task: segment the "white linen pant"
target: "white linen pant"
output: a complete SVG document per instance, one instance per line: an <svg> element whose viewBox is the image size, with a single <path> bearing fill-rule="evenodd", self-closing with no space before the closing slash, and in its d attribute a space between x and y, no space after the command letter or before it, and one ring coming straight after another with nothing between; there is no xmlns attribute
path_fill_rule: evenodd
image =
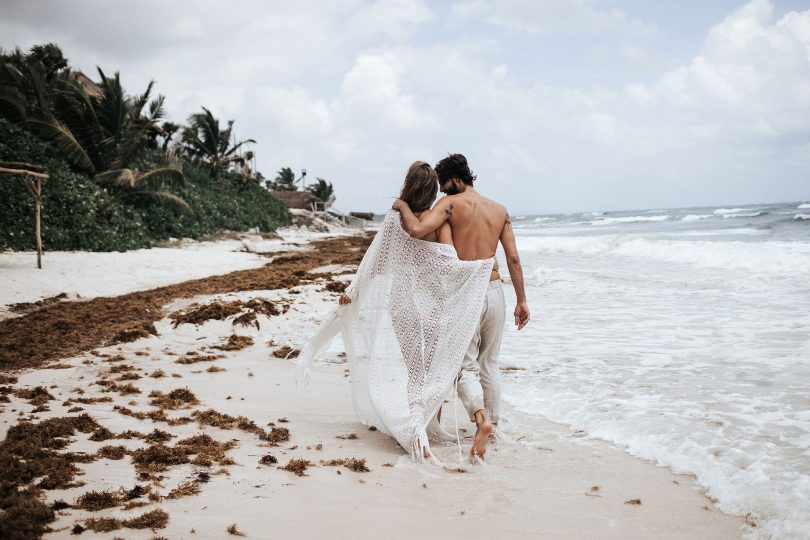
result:
<svg viewBox="0 0 810 540"><path fill-rule="evenodd" d="M501 280L492 280L488 287L478 327L465 355L458 378L458 394L472 421L475 421L474 413L484 408L491 423L497 423L501 396L501 378L498 359L505 321L505 303Z"/></svg>

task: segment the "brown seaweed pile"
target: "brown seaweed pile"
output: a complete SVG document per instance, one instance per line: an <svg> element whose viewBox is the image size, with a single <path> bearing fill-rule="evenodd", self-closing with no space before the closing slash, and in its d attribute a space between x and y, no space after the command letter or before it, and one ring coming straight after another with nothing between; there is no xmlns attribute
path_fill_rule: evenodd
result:
<svg viewBox="0 0 810 540"><path fill-rule="evenodd" d="M216 349L226 351L238 351L254 344L253 338L249 336L241 336L234 334L232 334L226 343L213 347Z"/></svg>
<svg viewBox="0 0 810 540"><path fill-rule="evenodd" d="M168 525L169 514L159 508L145 513L136 517L124 520L116 518L91 518L85 521L85 527L95 532L108 532L122 528L143 529L155 529L164 528Z"/></svg>
<svg viewBox="0 0 810 540"><path fill-rule="evenodd" d="M124 329L115 334L109 344L125 343L132 342L142 338L146 338L154 335L158 335L155 327L152 321L145 321L133 328Z"/></svg>
<svg viewBox="0 0 810 540"><path fill-rule="evenodd" d="M47 524L54 520L54 511L41 500L42 489L64 489L82 484L74 482L74 477L82 472L75 464L94 460L96 456L70 452L60 453L56 451L65 448L76 431L89 433L100 427L94 419L87 414L83 415L48 419L38 423L21 422L8 430L5 440L0 443L0 510L0 538L37 538L47 531ZM36 479L40 480L32 485Z"/></svg>
<svg viewBox="0 0 810 540"><path fill-rule="evenodd" d="M301 351L286 345L278 349L277 349L272 353L274 357L282 359L291 358L297 358Z"/></svg>
<svg viewBox="0 0 810 540"><path fill-rule="evenodd" d="M224 355L219 354L215 355L201 355L194 353L189 353L175 361L175 363L180 364L186 365L195 364L195 363L212 361L224 358Z"/></svg>
<svg viewBox="0 0 810 540"><path fill-rule="evenodd" d="M258 435L260 439L268 442L272 445L276 445L281 442L285 442L289 440L290 436L289 430L285 428L273 427L269 432L260 427L253 421L243 416L236 417L219 412L213 409L209 409L204 411L194 411L190 417L196 419L201 426L209 425L225 429L239 429L246 432Z"/></svg>
<svg viewBox="0 0 810 540"><path fill-rule="evenodd" d="M308 476L305 471L306 471L308 467L314 465L310 461L300 458L294 458L289 461L286 465L279 468L291 472L300 477L304 476Z"/></svg>
<svg viewBox="0 0 810 540"><path fill-rule="evenodd" d="M164 422L171 426L178 425L183 425L194 421L189 417L170 418L162 409L153 410L148 412L137 412L123 406L116 405L112 408L121 414L143 420L150 419L155 422Z"/></svg>
<svg viewBox="0 0 810 540"><path fill-rule="evenodd" d="M70 357L106 344L122 331L138 327L145 322L153 322L164 317L163 307L175 299L242 291L279 289L293 287L308 279L307 270L330 264L347 265L359 263L372 238L371 234L333 238L313 243L310 251L293 254L289 257L277 256L264 267L234 272L145 291L141 291L115 297L93 299L80 302L61 302L46 306L25 315L0 321L0 349L4 350L0 370L39 366L47 360Z"/></svg>
<svg viewBox="0 0 810 540"><path fill-rule="evenodd" d="M280 311L274 303L262 298L254 298L244 303L244 307L248 309L246 312L234 319L233 326L241 325L242 326L248 326L252 325L259 329L261 328L257 318L258 315L264 315L268 317L275 316L286 313L290 309L290 304L283 304Z"/></svg>
<svg viewBox="0 0 810 540"><path fill-rule="evenodd" d="M200 403L200 402L194 394L187 386L183 388L178 388L166 394L158 390L154 390L150 392L149 397L153 398L150 403L153 406L169 409L187 408Z"/></svg>
<svg viewBox="0 0 810 540"><path fill-rule="evenodd" d="M49 400L55 400L56 398L48 392L46 388L42 386L38 386L32 389L18 389L13 392L14 396L19 398L29 400L30 405L41 406L46 405Z"/></svg>
<svg viewBox="0 0 810 540"><path fill-rule="evenodd" d="M346 458L342 459L334 459L325 461L321 461L321 465L328 466L343 466L354 472L370 472L370 469L367 467L365 458Z"/></svg>
<svg viewBox="0 0 810 540"><path fill-rule="evenodd" d="M214 301L205 305L193 304L188 309L175 312L168 316L173 321L172 326L175 328L182 324L192 324L199 325L209 320L223 320L238 313L242 310L242 302L238 301L226 302L218 301Z"/></svg>

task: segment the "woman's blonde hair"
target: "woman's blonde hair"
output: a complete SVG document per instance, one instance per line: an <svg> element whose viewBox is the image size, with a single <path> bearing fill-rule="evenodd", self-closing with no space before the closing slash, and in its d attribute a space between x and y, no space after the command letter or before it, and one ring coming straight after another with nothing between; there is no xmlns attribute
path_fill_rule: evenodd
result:
<svg viewBox="0 0 810 540"><path fill-rule="evenodd" d="M435 171L429 164L423 161L416 161L410 166L405 178L399 198L408 204L408 205L413 212L422 212L429 209L437 196L438 190L438 179Z"/></svg>

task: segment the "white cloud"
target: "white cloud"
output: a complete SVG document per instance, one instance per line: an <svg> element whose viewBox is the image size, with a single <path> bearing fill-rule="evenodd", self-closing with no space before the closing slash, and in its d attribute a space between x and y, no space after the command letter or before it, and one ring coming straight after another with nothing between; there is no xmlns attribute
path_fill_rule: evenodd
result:
<svg viewBox="0 0 810 540"><path fill-rule="evenodd" d="M346 109L345 113L357 120L365 121L366 125L383 130L425 130L437 128L439 121L417 104L414 96L402 92L400 80L401 67L395 54L362 54L343 79L339 106Z"/></svg>
<svg viewBox="0 0 810 540"><path fill-rule="evenodd" d="M383 33L396 40L402 40L409 36L419 25L431 21L436 17L422 0L380 0L370 5L362 7L350 17L347 23L348 31L353 34L368 36L372 36L378 33Z"/></svg>
<svg viewBox="0 0 810 540"><path fill-rule="evenodd" d="M281 88L259 88L254 96L253 110L273 127L286 134L298 137L319 137L329 134L333 128L331 113L325 101L313 98L304 88L295 87L291 89Z"/></svg>
<svg viewBox="0 0 810 540"><path fill-rule="evenodd" d="M509 30L525 32L536 34L550 32L574 31L583 32L594 32L635 28L636 30L649 29L649 24L629 20L622 10L605 11L592 7L587 0L494 0L492 13L488 16L488 21Z"/></svg>
<svg viewBox="0 0 810 540"><path fill-rule="evenodd" d="M0 47L57 41L73 63L92 75L98 62L110 73L120 67L126 87L135 93L154 77L174 120L181 121L204 104L223 120L234 118L239 138L255 137L260 169L269 177L282 166L302 168L336 183L339 207L348 210L384 210L398 189L407 166L417 158L435 162L449 152L464 152L478 175L480 189L504 202L515 213L725 203L731 195L751 201L807 197L806 178L810 155L810 12L791 12L777 18L769 1L754 0L713 26L688 63L664 72L651 51L634 44L640 26L628 7L625 12L585 0L495 1L474 0L453 4L442 21L422 1L342 2L207 3L199 10L184 2L97 3L79 0L70 3L5 0L0 6ZM554 38L576 47L583 33L597 45L608 31L617 43L602 57L638 67L639 78L611 86L597 86L587 77L568 76L568 63L587 73L588 54L562 55L559 66L540 65L524 50L511 49L517 32L521 47L531 46L548 32L566 33ZM159 9L166 24L155 25L151 14ZM566 77L551 78L547 69L556 69Z"/></svg>

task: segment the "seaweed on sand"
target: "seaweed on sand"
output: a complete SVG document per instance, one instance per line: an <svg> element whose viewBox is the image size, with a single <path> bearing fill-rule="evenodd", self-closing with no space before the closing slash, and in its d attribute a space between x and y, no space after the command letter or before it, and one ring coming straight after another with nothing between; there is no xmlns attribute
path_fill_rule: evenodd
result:
<svg viewBox="0 0 810 540"><path fill-rule="evenodd" d="M259 461L260 464L267 465L273 465L277 463L277 459L276 457L269 454L262 456Z"/></svg>
<svg viewBox="0 0 810 540"><path fill-rule="evenodd" d="M213 355L194 355L188 354L182 357L175 361L175 363L187 365L196 363L201 362L212 361L224 358L224 355L219 354Z"/></svg>
<svg viewBox="0 0 810 540"><path fill-rule="evenodd" d="M239 530L236 523L234 523L230 525L226 529L229 534L236 536L246 536L245 533Z"/></svg>
<svg viewBox="0 0 810 540"><path fill-rule="evenodd" d="M157 390L150 392L149 397L152 397L151 405L162 408L170 409L187 408L200 403L194 394L188 387L174 389L167 394Z"/></svg>
<svg viewBox="0 0 810 540"><path fill-rule="evenodd" d="M308 476L305 472L309 466L313 465L310 461L300 458L294 458L289 461L286 465L280 468L287 471L291 472L300 477L304 476Z"/></svg>
<svg viewBox="0 0 810 540"><path fill-rule="evenodd" d="M226 343L213 347L216 349L226 351L235 351L243 349L254 344L253 338L249 336L241 336L234 334L232 334Z"/></svg>
<svg viewBox="0 0 810 540"><path fill-rule="evenodd" d="M0 481L0 507L4 511L0 513L0 538L15 538L23 540L40 538L48 529L47 525L55 519L54 509L50 507L39 498L40 490L34 487L29 486L19 491L13 483Z"/></svg>
<svg viewBox="0 0 810 540"><path fill-rule="evenodd" d="M233 326L241 325L242 326L248 326L252 325L260 330L260 325L257 319L257 315L264 315L268 317L277 316L287 312L290 306L287 304L282 305L281 310L272 302L263 298L254 298L242 304L248 310L233 320Z"/></svg>
<svg viewBox="0 0 810 540"><path fill-rule="evenodd" d="M95 457L77 453L57 453L69 444L69 438L77 431L89 433L100 426L87 414L82 415L48 419L38 423L22 422L10 428L0 446L0 509L0 538L38 538L46 531L46 527L54 518L54 510L41 500L42 489L63 489L75 486L73 478L81 472L74 463L91 461ZM36 485L31 485L36 479L40 479Z"/></svg>
<svg viewBox="0 0 810 540"><path fill-rule="evenodd" d="M112 408L121 414L143 420L150 419L155 422L164 422L171 426L178 425L183 425L192 422L192 418L186 416L186 417L171 418L161 409L154 410L147 412L135 411L123 406L116 405Z"/></svg>
<svg viewBox="0 0 810 540"><path fill-rule="evenodd" d="M13 394L17 397L23 399L27 399L31 405L40 406L45 405L50 400L55 400L56 398L48 392L48 390L43 386L38 386L32 389L19 389L14 391Z"/></svg>
<svg viewBox="0 0 810 540"><path fill-rule="evenodd" d="M126 446L120 445L105 445L97 450L96 454L100 457L113 460L119 460L130 453L130 451Z"/></svg>
<svg viewBox="0 0 810 540"><path fill-rule="evenodd" d="M274 357L283 359L290 358L297 358L301 351L286 345L278 349L273 352Z"/></svg>
<svg viewBox="0 0 810 540"><path fill-rule="evenodd" d="M122 528L145 529L152 529L165 528L168 523L169 515L164 511L160 509L156 509L133 518L124 520L116 518L92 518L85 521L85 527L96 532L108 532Z"/></svg>
<svg viewBox="0 0 810 540"><path fill-rule="evenodd" d="M354 472L370 472L370 469L367 467L365 458L345 458L341 459L334 459L320 462L323 466L344 466Z"/></svg>
<svg viewBox="0 0 810 540"><path fill-rule="evenodd" d="M259 426L253 421L243 416L236 417L219 412L213 409L209 409L204 411L194 411L190 417L196 419L201 426L208 425L222 428L223 429L237 429L258 435L263 440L275 444L289 440L290 436L289 430L285 428L279 428L273 427L269 433Z"/></svg>
<svg viewBox="0 0 810 540"><path fill-rule="evenodd" d="M165 445L161 443L156 443L144 448L140 448L135 450L132 455L132 461L135 467L138 472L161 472L167 470L170 466L182 464L189 462L188 453L185 448L171 447Z"/></svg>
<svg viewBox="0 0 810 540"><path fill-rule="evenodd" d="M162 307L177 299L239 291L274 290L293 287L308 279L306 271L320 266L332 264L357 264L372 239L371 234L326 239L312 243L312 250L287 258L274 255L273 261L264 266L113 297L101 297L79 302L61 302L46 306L19 317L0 320L0 348L4 353L3 371L20 368L40 366L45 361L71 357L104 345L121 331L137 327L144 321L157 321L165 316Z"/></svg>
<svg viewBox="0 0 810 540"><path fill-rule="evenodd" d="M178 499L187 496L196 495L201 492L201 488L199 482L195 481L188 481L180 483L175 489L170 491L166 498L169 499Z"/></svg>
<svg viewBox="0 0 810 540"><path fill-rule="evenodd" d="M123 498L120 492L104 491L90 491L83 494L77 498L73 505L74 507L83 509L89 511L96 511L117 506L121 503Z"/></svg>
<svg viewBox="0 0 810 540"><path fill-rule="evenodd" d="M190 306L188 310L174 312L168 316L173 321L172 325L176 329L179 325L188 323L198 325L209 320L223 320L240 312L242 308L242 302L238 301L227 302L216 301L202 306L197 304Z"/></svg>
<svg viewBox="0 0 810 540"><path fill-rule="evenodd" d="M340 293L344 292L348 284L347 282L341 281L330 280L324 287L324 291L331 292Z"/></svg>
<svg viewBox="0 0 810 540"><path fill-rule="evenodd" d="M141 324L135 327L121 330L114 335L109 344L125 343L132 342L142 338L146 338L154 335L158 335L155 327L153 321L143 321Z"/></svg>
<svg viewBox="0 0 810 540"><path fill-rule="evenodd" d="M190 463L203 466L211 466L215 461L220 465L228 465L234 463L233 459L226 456L226 452L236 446L236 441L220 442L214 439L210 435L204 434L200 434L183 439L177 442L175 448L180 449L190 455L196 454L195 458Z"/></svg>
<svg viewBox="0 0 810 540"><path fill-rule="evenodd" d="M155 428L153 431L145 436L145 440L150 443L161 442L166 442L175 436L162 430Z"/></svg>

